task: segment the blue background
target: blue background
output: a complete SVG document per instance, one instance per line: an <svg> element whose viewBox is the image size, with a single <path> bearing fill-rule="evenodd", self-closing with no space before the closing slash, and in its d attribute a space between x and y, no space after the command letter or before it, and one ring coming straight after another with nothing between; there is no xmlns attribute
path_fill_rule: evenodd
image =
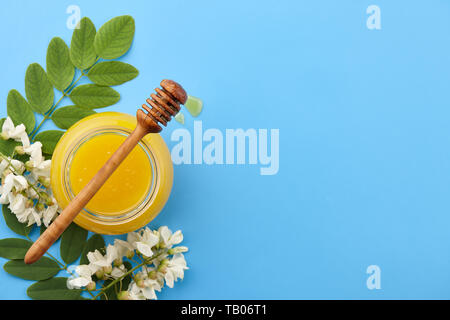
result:
<svg viewBox="0 0 450 320"><path fill-rule="evenodd" d="M172 230L182 229L191 252L185 254L189 267L184 280L159 295L162 299L450 299L450 89L450 3L446 1L331 1L83 1L3 1L0 10L1 63L0 97L3 102L0 115L5 116L7 92L14 87L24 94L24 77L27 66L34 61L44 65L47 46L52 37L59 36L70 43L72 31L66 27L66 8L72 4L80 6L82 16L89 16L98 28L115 15L130 14L136 19L136 34L132 49L120 60L134 64L141 71L138 78L117 88L122 97L118 104L107 109L133 113L163 78L172 78L182 83L188 92L203 99L205 108L199 119L203 121L203 129L280 128L280 171L274 176L259 176L259 165L176 165L173 192L164 210L150 226L168 225ZM16 278L0 271L0 299L26 299L26 289L32 282ZM381 7L381 30L368 30L366 9L372 3ZM368 290L366 268L374 264L381 268L381 290ZM176 143L170 141L171 131L182 126L174 121L162 134L170 149ZM1 219L0 238L15 236ZM185 112L187 129L192 133L194 119ZM57 245L51 252L58 254ZM53 128L48 122L44 129Z"/></svg>

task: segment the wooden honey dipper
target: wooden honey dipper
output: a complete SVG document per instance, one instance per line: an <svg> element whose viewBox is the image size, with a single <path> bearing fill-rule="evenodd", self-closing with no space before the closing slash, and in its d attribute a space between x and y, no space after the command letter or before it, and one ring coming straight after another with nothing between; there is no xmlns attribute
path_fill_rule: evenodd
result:
<svg viewBox="0 0 450 320"><path fill-rule="evenodd" d="M159 124L160 123L166 126L168 121L180 111L180 104L185 104L187 100L187 94L181 85L171 80L163 80L160 84L163 89L155 88L156 94L152 93L150 98L145 101L152 107L150 107L143 103L142 107L146 112L141 109L137 110L137 124L134 130L112 156L52 223L30 248L25 255L24 262L27 264L32 264L42 257L49 248L59 237L107 180L144 136L150 133L159 133L162 129Z"/></svg>

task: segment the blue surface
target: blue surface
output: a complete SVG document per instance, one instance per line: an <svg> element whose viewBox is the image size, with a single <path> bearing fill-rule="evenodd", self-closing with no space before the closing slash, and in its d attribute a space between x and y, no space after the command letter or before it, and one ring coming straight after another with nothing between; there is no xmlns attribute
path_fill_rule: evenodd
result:
<svg viewBox="0 0 450 320"><path fill-rule="evenodd" d="M172 78L182 83L189 93L204 99L205 107L200 117L204 129L263 128L280 130L280 170L276 176L260 176L259 165L175 165L174 189L167 205L151 226L167 225L173 230L181 228L190 251L186 256L190 269L181 283L159 295L160 299L450 299L450 90L450 3L446 1L222 1L79 1L4 1L0 12L1 62L0 98L4 101L0 114L4 117L8 90L15 88L24 93L24 74L29 63L38 62L44 65L47 45L53 36L60 36L69 43L73 32L66 27L66 8L72 4L80 5L82 16L89 16L97 27L116 15L130 14L136 19L136 35L131 51L120 60L134 64L141 71L138 78L117 88L122 97L118 104L108 109L133 113L162 78ZM23 299L30 283L0 271L0 299ZM381 269L381 290L369 290L366 286L366 267L377 264ZM381 30L368 30L366 8L373 3L381 8ZM162 134L171 149L176 143L170 140L171 131L184 127L174 121ZM0 220L0 238L15 236ZM194 119L186 113L186 129L193 131Z"/></svg>

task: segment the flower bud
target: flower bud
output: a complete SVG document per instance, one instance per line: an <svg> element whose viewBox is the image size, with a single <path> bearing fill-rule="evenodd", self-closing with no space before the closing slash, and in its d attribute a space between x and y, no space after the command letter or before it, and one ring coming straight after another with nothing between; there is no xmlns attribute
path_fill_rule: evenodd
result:
<svg viewBox="0 0 450 320"><path fill-rule="evenodd" d="M153 280L156 280L157 278L157 271L155 270L153 270L148 273L148 277Z"/></svg>
<svg viewBox="0 0 450 320"><path fill-rule="evenodd" d="M101 269L97 270L95 274L98 279L103 279L104 277L104 272L102 267Z"/></svg>
<svg viewBox="0 0 450 320"><path fill-rule="evenodd" d="M116 267L120 267L123 263L123 262L122 258L118 258L114 260L113 265Z"/></svg>
<svg viewBox="0 0 450 320"><path fill-rule="evenodd" d="M41 175L38 179L39 183L41 183L45 188L49 188L51 184L50 183L50 178L42 176Z"/></svg>
<svg viewBox="0 0 450 320"><path fill-rule="evenodd" d="M105 274L111 274L112 270L112 266L106 266L108 267L103 267L103 270Z"/></svg>
<svg viewBox="0 0 450 320"><path fill-rule="evenodd" d="M39 196L44 200L46 201L49 200L49 197L47 193L42 191L40 193L39 191Z"/></svg>
<svg viewBox="0 0 450 320"><path fill-rule="evenodd" d="M43 203L40 203L36 204L36 209L37 211L41 211L45 209L45 207Z"/></svg>
<svg viewBox="0 0 450 320"><path fill-rule="evenodd" d="M134 250L128 250L126 254L126 257L129 259L133 258L135 253Z"/></svg>
<svg viewBox="0 0 450 320"><path fill-rule="evenodd" d="M143 280L138 280L136 283L137 286L141 288L145 288L145 281Z"/></svg>
<svg viewBox="0 0 450 320"><path fill-rule="evenodd" d="M29 198L26 202L25 206L26 208L30 208L34 206L34 201L30 199Z"/></svg>
<svg viewBox="0 0 450 320"><path fill-rule="evenodd" d="M164 274L167 272L167 265L169 264L169 260L167 259L163 259L160 263L157 270L159 271L157 272L160 272Z"/></svg>
<svg viewBox="0 0 450 320"><path fill-rule="evenodd" d="M34 165L33 161L30 160L25 162L25 167L27 171L31 171L34 167Z"/></svg>
<svg viewBox="0 0 450 320"><path fill-rule="evenodd" d="M167 267L165 266L160 266L159 268L158 266L158 271L163 274L166 274L167 272Z"/></svg>
<svg viewBox="0 0 450 320"><path fill-rule="evenodd" d="M10 138L8 134L6 132L2 132L0 135L0 137L4 140L8 140Z"/></svg>
<svg viewBox="0 0 450 320"><path fill-rule="evenodd" d="M187 252L188 250L188 248L183 246L178 246L180 247L175 247L168 250L167 252L169 255L173 255L179 253Z"/></svg>
<svg viewBox="0 0 450 320"><path fill-rule="evenodd" d="M20 155L21 155L25 154L24 147L22 146L16 146L15 148L15 152Z"/></svg>
<svg viewBox="0 0 450 320"><path fill-rule="evenodd" d="M163 259L162 261L161 259L160 266L167 266L169 264L169 260L167 259Z"/></svg>
<svg viewBox="0 0 450 320"><path fill-rule="evenodd" d="M128 292L129 291L120 291L117 295L118 300L131 300L131 298Z"/></svg>
<svg viewBox="0 0 450 320"><path fill-rule="evenodd" d="M137 283L139 281L143 279L143 275L140 273L136 273L138 274L134 275L134 277L133 277L135 282Z"/></svg>
<svg viewBox="0 0 450 320"><path fill-rule="evenodd" d="M90 291L95 291L96 289L96 283L93 281L91 281L86 287L87 290Z"/></svg>

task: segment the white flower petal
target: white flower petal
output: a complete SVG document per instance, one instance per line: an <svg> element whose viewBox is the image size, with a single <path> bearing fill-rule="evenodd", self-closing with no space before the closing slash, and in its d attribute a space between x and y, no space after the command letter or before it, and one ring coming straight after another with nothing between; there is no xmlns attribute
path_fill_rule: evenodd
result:
<svg viewBox="0 0 450 320"><path fill-rule="evenodd" d="M9 207L12 213L13 212L15 214L19 214L23 212L26 208L26 204L27 198L20 194L18 194L15 196L14 196L11 194Z"/></svg>
<svg viewBox="0 0 450 320"><path fill-rule="evenodd" d="M95 252L89 252L87 255L87 257L90 263L96 266L101 267L106 267L110 266L110 262L106 261L105 257L97 250L93 251Z"/></svg>
<svg viewBox="0 0 450 320"><path fill-rule="evenodd" d="M170 236L171 238L172 233L170 229L166 226L163 226L159 228L158 232L159 232L162 239L165 244L167 244L169 241Z"/></svg>
<svg viewBox="0 0 450 320"><path fill-rule="evenodd" d="M9 137L9 132L11 132L15 129L14 124L10 117L8 116L5 120L2 127L2 133L6 133Z"/></svg>
<svg viewBox="0 0 450 320"><path fill-rule="evenodd" d="M142 293L146 299L157 299L157 297L155 291L152 287L146 287L141 289Z"/></svg>
<svg viewBox="0 0 450 320"><path fill-rule="evenodd" d="M117 251L118 259L127 255L129 251L134 251L135 247L132 246L129 242L121 240L122 239L115 239L114 242L114 246L116 247Z"/></svg>
<svg viewBox="0 0 450 320"><path fill-rule="evenodd" d="M78 289L87 286L91 281L83 277L76 277L78 278L68 279L67 284L67 285L69 289L75 288L73 289L77 288Z"/></svg>
<svg viewBox="0 0 450 320"><path fill-rule="evenodd" d="M174 276L172 272L168 271L167 273L166 271L164 278L166 282L166 285L171 288L173 288L174 284Z"/></svg>
<svg viewBox="0 0 450 320"><path fill-rule="evenodd" d="M43 215L43 222L46 227L48 227L48 226L52 220L56 217L58 208L58 205L54 204L56 205L49 206L44 210Z"/></svg>
<svg viewBox="0 0 450 320"><path fill-rule="evenodd" d="M41 224L41 217L39 213L34 209L36 208L29 208L28 213L29 211L28 218L28 226L30 226L35 223L36 223L37 226L40 226Z"/></svg>
<svg viewBox="0 0 450 320"><path fill-rule="evenodd" d="M21 191L28 188L28 183L27 179L23 176L20 176L14 175L14 181L13 179L14 186L17 191Z"/></svg>
<svg viewBox="0 0 450 320"><path fill-rule="evenodd" d="M89 279L90 279L91 275L94 273L92 268L88 265L80 265L75 268L75 272L82 277Z"/></svg>
<svg viewBox="0 0 450 320"><path fill-rule="evenodd" d="M175 245L181 243L183 240L183 235L181 231L182 230L178 230L171 236L169 241L170 245Z"/></svg>
<svg viewBox="0 0 450 320"><path fill-rule="evenodd" d="M153 254L153 253L150 246L145 243L141 242L137 242L136 244L137 248L141 253L147 257L151 257Z"/></svg>
<svg viewBox="0 0 450 320"><path fill-rule="evenodd" d="M116 259L118 258L118 254L117 249L115 246L109 244L107 247L106 252L106 261L110 264Z"/></svg>

